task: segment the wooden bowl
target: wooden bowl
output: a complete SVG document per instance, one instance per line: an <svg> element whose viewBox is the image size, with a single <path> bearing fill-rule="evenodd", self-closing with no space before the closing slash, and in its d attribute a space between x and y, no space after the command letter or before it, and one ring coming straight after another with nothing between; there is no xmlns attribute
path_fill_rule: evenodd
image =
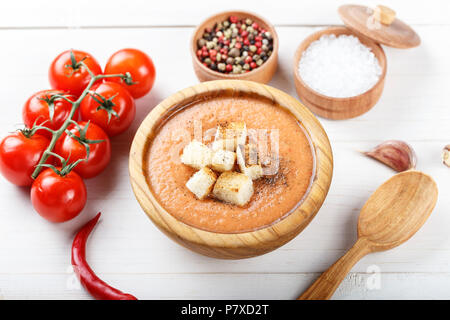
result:
<svg viewBox="0 0 450 320"><path fill-rule="evenodd" d="M253 13L241 11L226 11L210 17L200 24L195 30L192 37L190 47L194 70L200 82L215 80L248 80L263 83L268 83L273 76L277 68L278 53L279 43L278 36L273 25L263 18ZM213 27L215 23L225 20L232 15L236 16L240 19L245 18L250 18L272 34L273 40L273 50L271 56L259 67L249 72L237 75L233 74L226 74L214 71L203 65L196 55L197 47L197 42L203 35L205 28Z"/></svg>
<svg viewBox="0 0 450 320"><path fill-rule="evenodd" d="M279 247L293 238L306 227L313 218L321 206L327 194L331 182L333 167L333 159L331 149L327 135L316 117L297 100L285 93L272 87L248 81L222 80L201 83L178 92L163 101L149 113L140 126L134 138L131 148L129 159L129 170L132 187L136 197L141 206L148 216L162 232L180 244L196 252L212 257L230 259L248 258L266 253ZM148 165L148 155L151 142L157 133L159 127L167 118L188 105L200 100L209 99L213 100L225 94L229 94L258 98L286 109L300 121L308 133L313 146L315 161L315 171L309 191L298 207L281 220L273 224L251 232L233 233L215 233L196 228L179 221L162 207L156 199L151 188L146 169Z"/></svg>
<svg viewBox="0 0 450 320"><path fill-rule="evenodd" d="M317 32L306 38L299 46L295 53L293 66L294 70L294 79L297 93L303 103L312 111L319 116L330 119L344 119L353 118L365 113L373 107L378 101L383 91L387 65L386 57L384 51L380 45L361 35L356 34L346 27L332 27ZM317 40L323 35L331 35L329 34L342 35L355 35L366 46L370 48L377 58L382 69L382 73L377 83L369 90L362 94L356 96L343 98L330 97L317 92L308 86L301 78L298 69L298 65L303 53L309 46L312 42Z"/></svg>

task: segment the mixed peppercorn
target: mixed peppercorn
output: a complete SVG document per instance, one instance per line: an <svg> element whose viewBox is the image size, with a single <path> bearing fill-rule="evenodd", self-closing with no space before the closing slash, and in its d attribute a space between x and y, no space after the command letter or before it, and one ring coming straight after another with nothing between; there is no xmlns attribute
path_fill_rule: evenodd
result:
<svg viewBox="0 0 450 320"><path fill-rule="evenodd" d="M240 19L235 16L231 16L226 20L215 24L213 28L206 28L201 38L197 42L197 56L204 65L212 70L223 73L239 74L248 72L261 66L270 56L273 50L273 35L251 19Z"/></svg>

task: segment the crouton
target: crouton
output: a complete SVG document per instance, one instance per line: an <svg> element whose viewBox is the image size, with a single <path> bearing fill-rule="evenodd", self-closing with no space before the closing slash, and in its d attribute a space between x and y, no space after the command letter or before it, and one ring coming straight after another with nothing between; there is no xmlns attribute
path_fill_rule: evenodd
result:
<svg viewBox="0 0 450 320"><path fill-rule="evenodd" d="M263 175L266 176L273 176L277 174L279 170L279 164L280 160L278 155L276 154L272 154L271 157L266 157L266 160L263 164L262 162Z"/></svg>
<svg viewBox="0 0 450 320"><path fill-rule="evenodd" d="M201 200L207 197L210 193L213 188L215 182L216 182L217 178L216 174L210 169L208 167L204 167L198 171L187 181L186 186L197 198Z"/></svg>
<svg viewBox="0 0 450 320"><path fill-rule="evenodd" d="M253 180L258 179L263 176L263 170L258 158L258 149L256 145L252 144L244 145L239 146L236 153L237 155L237 162L239 166L241 172L249 177Z"/></svg>
<svg viewBox="0 0 450 320"><path fill-rule="evenodd" d="M279 167L279 130L273 129L265 132L260 132L260 138L258 141L258 159L262 166L264 176L272 176L278 173Z"/></svg>
<svg viewBox="0 0 450 320"><path fill-rule="evenodd" d="M192 140L189 144L184 147L183 152L180 159L182 163L192 167L199 170L204 166L210 167L212 159L213 153L207 146L200 142L196 140Z"/></svg>
<svg viewBox="0 0 450 320"><path fill-rule="evenodd" d="M215 140L212 144L212 150L215 151L221 150L225 150L233 152L236 150L236 140L234 139L218 139L220 140Z"/></svg>
<svg viewBox="0 0 450 320"><path fill-rule="evenodd" d="M225 140L222 142L218 142L222 148L231 151L235 151L238 145L244 145L246 141L247 137L247 130L245 122L231 122L224 125L219 125L216 132L215 139L215 143L216 141ZM228 141L233 139L233 142ZM229 148L233 147L233 149Z"/></svg>
<svg viewBox="0 0 450 320"><path fill-rule="evenodd" d="M254 191L253 187L253 183L251 179L247 176L241 173L227 171L221 174L217 180L213 190L213 195L218 199L225 202L240 206L243 206L248 203Z"/></svg>
<svg viewBox="0 0 450 320"><path fill-rule="evenodd" d="M223 150L219 150L214 153L214 154L212 158L212 169L213 169L219 172L223 172L232 170L236 161L236 153L231 151Z"/></svg>

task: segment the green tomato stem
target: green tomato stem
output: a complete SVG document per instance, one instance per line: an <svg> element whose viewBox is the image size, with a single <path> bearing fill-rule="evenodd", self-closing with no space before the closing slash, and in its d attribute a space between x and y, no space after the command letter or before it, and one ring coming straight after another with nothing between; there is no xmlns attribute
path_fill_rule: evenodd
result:
<svg viewBox="0 0 450 320"><path fill-rule="evenodd" d="M76 101L70 101L72 104L72 108L70 112L69 116L58 130L54 131L53 130L51 142L43 154L31 177L34 179L36 179L42 169L42 164L44 164L52 153L53 150L57 141L73 121L73 117L75 113L79 107L82 101L86 96L89 92L94 83L100 79L108 78L119 77L123 79L127 77L126 75L122 74L95 75L92 72L85 64L82 60L80 63L88 72L92 76L90 81L80 96Z"/></svg>

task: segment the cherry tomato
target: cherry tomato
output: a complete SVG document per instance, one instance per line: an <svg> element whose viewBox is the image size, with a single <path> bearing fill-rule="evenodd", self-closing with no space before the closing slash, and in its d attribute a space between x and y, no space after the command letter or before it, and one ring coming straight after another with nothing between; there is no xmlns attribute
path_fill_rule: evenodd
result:
<svg viewBox="0 0 450 320"><path fill-rule="evenodd" d="M60 98L55 99L53 103L54 106L53 117L50 121L49 104L49 100L56 94L64 95L64 91L52 90L43 90L32 95L26 102L23 107L22 113L22 117L25 125L30 128L35 124L44 126L54 130L58 130L69 116L72 108L72 104L64 99ZM51 140L52 136L50 132L45 130L35 131ZM78 119L78 109L73 117L74 121ZM73 100L70 96L66 98Z"/></svg>
<svg viewBox="0 0 450 320"><path fill-rule="evenodd" d="M46 137L36 134L28 137L21 132L15 132L4 138L0 143L0 171L7 180L16 185L21 186L30 186L33 181L31 175L50 142Z"/></svg>
<svg viewBox="0 0 450 320"><path fill-rule="evenodd" d="M87 121L89 120L99 126L111 137L119 134L126 130L131 124L134 119L136 111L134 99L128 91L119 84L112 82L104 82L93 86L92 89L95 93L84 98L80 107L81 119ZM101 105L98 101L103 103Z"/></svg>
<svg viewBox="0 0 450 320"><path fill-rule="evenodd" d="M120 50L112 55L107 62L105 69L105 74L124 74L128 71L131 75L132 79L135 84L131 85L124 85L134 98L138 98L147 94L151 89L154 83L155 77L155 67L151 58L142 51L135 49L128 49L130 48ZM111 78L110 80L121 83L124 81L119 78Z"/></svg>
<svg viewBox="0 0 450 320"><path fill-rule="evenodd" d="M100 65L91 55L85 52L77 50L69 50L63 52L55 58L51 64L49 71L49 81L52 88L65 91L78 97L85 89L91 79L91 77L87 70L80 64L81 60L91 70L94 75L101 74L102 72ZM72 54L73 52L74 62L72 59Z"/></svg>
<svg viewBox="0 0 450 320"><path fill-rule="evenodd" d="M47 168L40 173L33 183L31 189L31 201L36 211L44 218L52 222L65 222L75 217L81 212L85 205L87 197L87 192L84 182L78 174L72 171L64 176L59 175L50 168Z"/></svg>
<svg viewBox="0 0 450 320"><path fill-rule="evenodd" d="M103 142L91 144L89 145L90 151L88 160L79 163L73 170L85 179L94 177L101 173L105 169L109 162L111 157L111 147L109 138L105 132L100 127L93 123L89 123L85 138L89 140L103 140ZM66 159L70 157L69 162L72 163L80 159L86 159L86 150L85 146L68 135L65 132L58 140L53 151ZM67 129L76 136L80 137L80 132L75 125L72 125ZM86 122L80 122L79 125L82 131L88 123Z"/></svg>

